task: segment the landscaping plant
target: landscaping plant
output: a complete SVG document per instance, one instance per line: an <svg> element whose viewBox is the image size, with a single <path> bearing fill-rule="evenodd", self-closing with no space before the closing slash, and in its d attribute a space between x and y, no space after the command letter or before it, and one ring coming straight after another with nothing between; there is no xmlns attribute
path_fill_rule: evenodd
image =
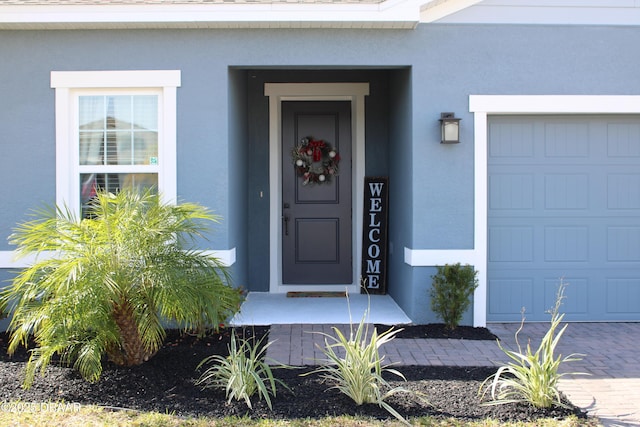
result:
<svg viewBox="0 0 640 427"><path fill-rule="evenodd" d="M583 355L575 353L565 357L555 355L555 350L568 325L567 323L557 332L564 315L559 312L564 296L565 285L561 280L554 307L550 310L551 318L551 323L538 348L533 352L529 342L524 353L518 340L518 334L522 331L524 323L524 316L515 336L518 351L512 351L505 348L498 342L500 349L513 361L499 368L496 373L485 380L480 389L483 397L489 389L492 400L486 404L492 405L519 402L526 402L538 408L548 408L554 405L566 407L562 402L558 388L559 379L566 375L574 375L585 374L576 372L559 374L559 368L563 363L580 360Z"/></svg>
<svg viewBox="0 0 640 427"><path fill-rule="evenodd" d="M315 332L325 337L325 346L320 348L327 358L324 364L315 370L305 375L317 373L322 374L323 378L335 384L331 389L336 389L349 397L358 405L369 403L377 404L402 422L407 423L405 419L392 407L384 400L397 393L410 391L400 387L392 388L383 377L384 372L396 375L406 381L402 373L383 364L384 357L379 355L379 348L394 339L395 335L402 330L392 328L378 335L375 326L369 338L369 325L365 323L366 311L355 332L351 323L349 338L337 328L333 326L334 336L320 332Z"/></svg>
<svg viewBox="0 0 640 427"><path fill-rule="evenodd" d="M430 294L431 298L431 308L443 321L448 329L454 330L459 324L465 311L467 310L470 304L470 297L478 286L477 273L472 266L468 265L463 266L459 263L452 265L437 266L437 274L432 277L432 286Z"/></svg>
<svg viewBox="0 0 640 427"><path fill-rule="evenodd" d="M36 370L43 372L55 354L60 355L61 361L74 366L85 379L93 382L101 378L103 355L118 365L129 366L141 364L155 354L164 342L166 322L172 322L184 330L196 330L201 332L210 327L215 328L240 308L241 294L230 286L228 272L218 259L189 246L208 229L209 223L218 221L218 217L200 205L189 203L175 205L162 203L160 196L151 189L140 191L124 189L117 194L99 191L92 203L87 218L78 218L67 209L56 208L37 211L33 220L20 224L10 238L20 256L39 254L35 263L22 271L0 295L0 306L7 305L13 315L9 328L11 335L9 352L13 353L20 345L26 346L31 335L35 342L26 369L25 387L31 386ZM43 251L53 255L44 257Z"/></svg>
<svg viewBox="0 0 640 427"><path fill-rule="evenodd" d="M250 339L239 339L233 330L228 348L230 354L226 357L219 355L213 355L206 358L198 365L197 370L207 364L214 363L200 377L196 383L206 388L217 388L224 389L229 403L233 400L244 400L249 408L252 409L251 397L257 393L258 397L265 400L269 408L272 409L271 396L276 397L276 383L288 388L281 380L274 378L272 370L265 358L266 352L271 343L263 344L265 337L256 341L254 336Z"/></svg>

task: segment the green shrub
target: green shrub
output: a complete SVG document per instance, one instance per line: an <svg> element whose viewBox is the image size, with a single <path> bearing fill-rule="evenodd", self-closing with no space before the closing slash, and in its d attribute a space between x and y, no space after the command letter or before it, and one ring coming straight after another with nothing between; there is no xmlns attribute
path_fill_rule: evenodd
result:
<svg viewBox="0 0 640 427"><path fill-rule="evenodd" d="M281 380L274 378L272 370L265 360L266 351L272 342L263 345L264 337L256 341L254 336L250 339L238 339L234 331L232 331L231 340L228 348L229 356L214 355L207 357L198 365L197 370L207 364L214 363L200 376L196 384L201 385L205 388L217 388L224 389L229 403L233 400L244 400L249 408L252 409L251 397L257 393L258 397L265 400L269 408L272 409L271 396L276 397L276 383L288 388Z"/></svg>
<svg viewBox="0 0 640 427"><path fill-rule="evenodd" d="M345 336L338 328L332 327L335 336L319 332L314 332L325 336L325 346L320 348L327 358L324 365L305 375L320 373L324 379L334 384L330 389L336 389L349 397L358 405L369 403L377 404L402 422L408 423L398 412L384 400L397 393L410 391L400 387L392 388L383 377L384 372L396 375L406 381L405 377L398 371L383 364L384 357L379 355L379 348L394 339L395 335L402 330L392 328L378 335L376 327L368 340L369 325L365 324L366 312L355 331L351 323L349 337Z"/></svg>
<svg viewBox="0 0 640 427"><path fill-rule="evenodd" d="M554 405L563 406L558 388L559 379L566 375L580 375L585 373L558 373L560 366L566 362L581 360L582 354L572 354L563 358L561 355L555 356L555 349L568 325L566 324L556 333L557 329L562 321L564 314L560 314L559 311L564 295L565 284L561 281L554 306L551 310L551 323L538 348L533 353L529 342L524 353L517 338L524 325L524 317L515 335L518 351L511 351L505 348L498 342L500 349L513 361L499 368L496 373L485 380L480 389L483 396L489 391L493 400L485 404L493 405L518 402L526 402L538 408L548 408Z"/></svg>
<svg viewBox="0 0 640 427"><path fill-rule="evenodd" d="M230 286L227 270L217 258L186 246L207 231L207 224L219 219L202 206L188 203L178 205L162 204L160 196L151 189L140 192L128 188L115 194L99 191L86 219L78 219L67 209L56 208L37 211L34 219L17 226L10 238L11 243L18 245L17 252L22 256L45 251L56 255L49 257L39 257L35 263L22 271L0 295L0 307L5 305L13 315L9 328L11 334L9 352L13 352L33 335L37 346L31 352L26 371L25 387L30 387L37 369L44 373L53 355L59 354L62 361L74 366L88 381L99 381L104 354L113 362L125 366L138 365L152 357L161 346L165 336L164 321L172 321L186 330L214 329L239 309L241 294Z"/></svg>
<svg viewBox="0 0 640 427"><path fill-rule="evenodd" d="M462 266L458 263L454 265L437 266L438 273L432 277L432 286L430 294L431 298L431 308L443 321L448 329L454 329L458 326L464 313L468 308L470 304L470 298L475 290L478 286L477 273L472 266L468 265Z"/></svg>

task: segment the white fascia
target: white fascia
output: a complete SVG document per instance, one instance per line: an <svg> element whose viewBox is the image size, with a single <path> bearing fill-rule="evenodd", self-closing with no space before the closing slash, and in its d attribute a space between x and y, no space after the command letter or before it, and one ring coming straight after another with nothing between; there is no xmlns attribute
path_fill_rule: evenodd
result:
<svg viewBox="0 0 640 427"><path fill-rule="evenodd" d="M469 7L440 16L431 13L431 9L423 8L422 18L421 22L432 22L437 20L441 23L468 24L519 24L526 25L530 24L539 25L606 25L637 26L640 21L640 0L484 0L480 2L467 1ZM449 1L445 0L448 6L458 0Z"/></svg>
<svg viewBox="0 0 640 427"><path fill-rule="evenodd" d="M426 0L388 0L381 3L274 3L212 4L127 5L107 4L96 5L0 6L0 29L58 29L87 28L275 28L283 27L292 28L414 28L420 20L420 6Z"/></svg>
<svg viewBox="0 0 640 427"><path fill-rule="evenodd" d="M427 23L437 21L462 10L480 3L483 0L432 0L422 5L421 11L420 22Z"/></svg>

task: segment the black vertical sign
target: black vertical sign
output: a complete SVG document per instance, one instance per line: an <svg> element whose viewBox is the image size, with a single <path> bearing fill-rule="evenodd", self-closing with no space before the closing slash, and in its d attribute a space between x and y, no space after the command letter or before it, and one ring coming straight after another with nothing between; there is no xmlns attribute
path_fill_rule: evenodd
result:
<svg viewBox="0 0 640 427"><path fill-rule="evenodd" d="M365 177L364 200L364 210L361 278L363 290L371 294L386 294L387 261L388 202L388 177Z"/></svg>

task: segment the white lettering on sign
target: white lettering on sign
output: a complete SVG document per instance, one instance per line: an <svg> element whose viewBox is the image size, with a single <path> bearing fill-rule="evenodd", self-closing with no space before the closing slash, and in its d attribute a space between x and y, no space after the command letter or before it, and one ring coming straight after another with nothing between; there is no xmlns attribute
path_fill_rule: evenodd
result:
<svg viewBox="0 0 640 427"><path fill-rule="evenodd" d="M384 182L369 182L369 189L372 196L369 201L369 221L368 244L366 251L369 258L366 260L367 288L374 289L378 289L380 285L380 268L381 262L380 257L382 252L379 245L382 223L379 214L383 208L381 195L384 187Z"/></svg>
<svg viewBox="0 0 640 427"><path fill-rule="evenodd" d="M369 185L370 191L373 196L377 196L380 197L382 190L384 186L384 183L380 182L375 182L377 183L369 183Z"/></svg>
<svg viewBox="0 0 640 427"><path fill-rule="evenodd" d="M379 260L367 260L367 273L375 273L379 274L380 272L380 265L381 261Z"/></svg>

